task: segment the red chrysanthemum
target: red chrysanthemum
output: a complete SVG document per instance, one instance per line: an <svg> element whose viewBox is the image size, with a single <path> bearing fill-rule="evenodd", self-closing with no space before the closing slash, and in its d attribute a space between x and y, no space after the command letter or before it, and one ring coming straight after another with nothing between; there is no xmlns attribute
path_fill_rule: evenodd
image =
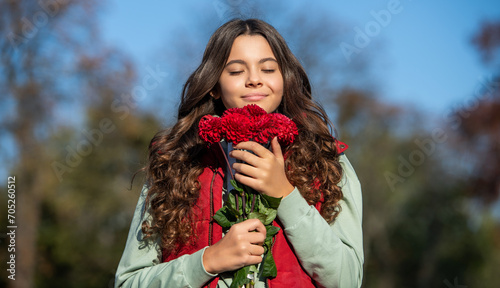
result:
<svg viewBox="0 0 500 288"><path fill-rule="evenodd" d="M231 109L227 109L223 114L221 118L230 117L234 116L235 115L239 115L247 117L249 117L251 116L247 109L241 108L229 108Z"/></svg>
<svg viewBox="0 0 500 288"><path fill-rule="evenodd" d="M281 114L275 113L273 115L273 122L272 124L274 128L278 130L278 133L274 136L278 136L278 140L281 144L286 145L290 144L294 142L295 138L298 134L298 130L294 122L287 117Z"/></svg>
<svg viewBox="0 0 500 288"><path fill-rule="evenodd" d="M271 120L271 114L263 114L265 115L256 116L252 117L252 125L251 129L252 135L252 140L261 144L267 144L269 140L272 135L269 134L269 128Z"/></svg>
<svg viewBox="0 0 500 288"><path fill-rule="evenodd" d="M249 116L260 116L267 115L267 112L259 106L255 104L251 104L243 107L242 109L246 111L251 115Z"/></svg>
<svg viewBox="0 0 500 288"><path fill-rule="evenodd" d="M235 144L246 141L252 140L262 144L268 144L274 137L278 137L278 141L283 145L289 145L295 140L295 136L298 135L298 130L294 122L290 119L282 114L276 113L269 114L263 109L257 105L253 104L240 108L235 108L227 109L220 118L208 115L203 117L199 124L199 131L201 139L208 143L214 143L219 142L223 137L228 142Z"/></svg>
<svg viewBox="0 0 500 288"><path fill-rule="evenodd" d="M222 117L222 125L225 133L225 137L226 141L235 144L235 145L241 142L248 141L252 138L251 127L251 118L247 115L236 113L230 113Z"/></svg>
<svg viewBox="0 0 500 288"><path fill-rule="evenodd" d="M220 142L223 138L222 127L221 119L219 117L215 117L211 115L206 115L201 118L199 125L199 135L202 140L206 142L211 144Z"/></svg>

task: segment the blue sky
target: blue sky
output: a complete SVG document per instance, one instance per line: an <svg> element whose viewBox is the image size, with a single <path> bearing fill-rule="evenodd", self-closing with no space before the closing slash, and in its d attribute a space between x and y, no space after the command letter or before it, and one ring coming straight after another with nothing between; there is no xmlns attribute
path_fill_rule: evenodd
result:
<svg viewBox="0 0 500 288"><path fill-rule="evenodd" d="M381 50L371 54L381 58L376 67L380 96L384 100L406 106L411 106L438 116L447 113L451 107L463 105L470 98L482 79L491 75L491 71L481 63L479 56L470 43L470 38L484 20L500 19L500 5L497 0L479 1L382 0L358 1L333 1L322 0L308 3L304 14L313 17L319 13L325 13L337 18L351 30L352 39L345 40L352 45L356 32L355 27L364 30L374 19L373 13L396 7L397 13L391 15L390 21L369 39L374 43L362 49L360 53L368 53L375 49ZM189 29L190 18L203 14L215 15L229 5L236 5L244 0L186 1L170 3L156 0L140 1L124 1L112 0L102 13L100 28L104 39L112 45L119 47L134 58L139 68L152 64L152 59L165 45L165 35L174 27L181 29ZM286 1L292 6L299 6L299 1Z"/></svg>

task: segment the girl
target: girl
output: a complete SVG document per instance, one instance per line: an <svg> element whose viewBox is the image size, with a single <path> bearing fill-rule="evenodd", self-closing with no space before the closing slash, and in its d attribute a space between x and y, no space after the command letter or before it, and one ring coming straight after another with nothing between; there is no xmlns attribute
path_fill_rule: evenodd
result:
<svg viewBox="0 0 500 288"><path fill-rule="evenodd" d="M255 287L360 287L363 273L362 220L362 202L360 184L352 167L343 152L346 146L331 136L330 123L324 110L311 99L311 89L306 73L281 36L272 26L260 20L232 20L220 27L212 36L206 48L201 64L188 79L184 87L178 113L178 121L171 129L159 132L151 141L148 164L145 168L148 180L137 205L124 252L116 273L115 287L230 287L231 272L244 266L261 263L266 229L258 219L252 219L233 225L225 235L211 217L223 204L228 186L227 166L221 155L226 152L233 161L235 179L261 193L275 197L282 197L275 222L281 229L275 237L272 249L278 272L275 278L256 280ZM241 142L233 148L228 144L207 146L198 136L198 123L204 115L221 115L228 108L241 108L249 104L256 104L269 113L276 112L286 115L296 123L299 133L294 143L282 148L276 138L272 140L270 151L254 141Z"/></svg>

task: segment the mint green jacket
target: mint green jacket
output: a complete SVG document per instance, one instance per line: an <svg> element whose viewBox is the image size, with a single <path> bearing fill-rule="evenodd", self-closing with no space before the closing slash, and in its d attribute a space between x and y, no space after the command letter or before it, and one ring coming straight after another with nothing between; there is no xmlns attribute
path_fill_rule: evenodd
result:
<svg viewBox="0 0 500 288"><path fill-rule="evenodd" d="M343 177L339 184L342 188L343 198L340 203L342 210L334 222L329 225L315 208L307 203L296 187L293 192L283 199L278 209L277 216L283 224L285 234L292 246L305 271L314 279L318 287L360 287L362 282L364 257L363 252L362 227L362 196L360 184L353 168L345 155L341 155L340 160L343 170ZM142 239L141 225L144 219L151 217L145 209L146 188L144 188L137 204L124 251L116 272L115 287L173 287L177 288L186 287L201 287L212 278L216 276L207 272L204 268L202 259L205 248L190 255L184 255L174 260L161 264L161 252L158 243L146 244ZM219 287L229 287L231 279L220 275ZM265 287L265 282L257 282L255 287Z"/></svg>

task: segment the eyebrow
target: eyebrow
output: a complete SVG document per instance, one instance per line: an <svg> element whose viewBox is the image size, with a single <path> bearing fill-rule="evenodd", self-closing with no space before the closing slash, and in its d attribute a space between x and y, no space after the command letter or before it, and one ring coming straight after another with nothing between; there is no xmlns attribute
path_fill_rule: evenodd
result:
<svg viewBox="0 0 500 288"><path fill-rule="evenodd" d="M236 59L237 60L232 60L228 62L225 66L226 67L227 67L232 64L239 64L246 65L246 62L242 60ZM267 57L269 58L263 58L258 61L259 64L261 64L268 61L272 61L277 63L277 60L271 57Z"/></svg>

